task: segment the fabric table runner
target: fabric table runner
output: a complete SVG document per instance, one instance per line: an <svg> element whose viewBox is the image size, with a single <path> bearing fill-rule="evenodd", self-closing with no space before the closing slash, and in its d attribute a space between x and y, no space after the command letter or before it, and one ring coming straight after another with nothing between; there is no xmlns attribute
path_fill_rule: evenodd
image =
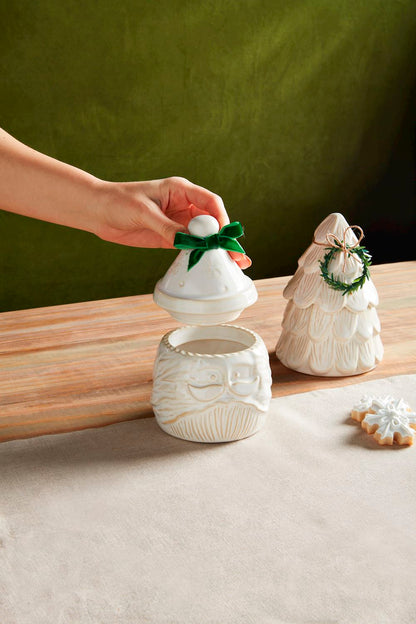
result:
<svg viewBox="0 0 416 624"><path fill-rule="evenodd" d="M232 444L206 445L177 440L163 433L152 418L101 428L0 444L0 623L5 624L293 624L408 624L416 622L416 447L381 447L348 415L353 404L365 393L403 397L416 408L416 375L406 375L329 390L323 390L273 399L267 426L255 436Z"/></svg>

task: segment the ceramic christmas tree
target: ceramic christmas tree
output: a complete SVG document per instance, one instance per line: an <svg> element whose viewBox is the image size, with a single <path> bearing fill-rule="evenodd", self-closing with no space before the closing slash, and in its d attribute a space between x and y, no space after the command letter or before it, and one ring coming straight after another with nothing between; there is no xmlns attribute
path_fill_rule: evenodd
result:
<svg viewBox="0 0 416 624"><path fill-rule="evenodd" d="M283 293L288 302L282 323L282 333L276 347L276 353L281 362L289 368L308 374L324 376L343 376L359 374L371 370L383 357L383 348L380 336L380 325L377 313L378 295L369 273L370 255L360 244L362 236L358 239L353 230L363 231L357 226L350 227L344 217L337 212L328 216L315 231L313 242L299 259L297 271L286 287Z"/></svg>

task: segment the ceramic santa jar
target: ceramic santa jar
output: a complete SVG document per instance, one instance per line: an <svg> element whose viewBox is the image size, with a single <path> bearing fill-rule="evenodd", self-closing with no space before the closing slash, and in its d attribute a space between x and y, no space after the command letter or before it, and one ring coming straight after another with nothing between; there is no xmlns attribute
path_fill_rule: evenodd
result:
<svg viewBox="0 0 416 624"><path fill-rule="evenodd" d="M227 442L247 437L257 432L265 423L271 396L271 375L268 353L263 341L256 333L244 328L223 323L237 318L244 309L256 301L257 293L253 283L230 257L226 248L220 246L224 241L216 237L224 236L230 238L233 228L219 230L218 222L211 216L202 215L194 218L189 225L189 245L200 245L194 255L192 247L183 249L163 278L157 283L153 299L176 319L193 324L169 332L161 340L154 366L152 404L157 422L164 431L176 437L197 442Z"/></svg>
<svg viewBox="0 0 416 624"><path fill-rule="evenodd" d="M160 343L155 364L152 403L157 422L163 430L174 436L198 442L223 442L236 440L252 435L264 425L271 396L271 377L268 353L263 341L256 333L240 327L229 325L199 327L189 326L174 330L165 335Z"/></svg>

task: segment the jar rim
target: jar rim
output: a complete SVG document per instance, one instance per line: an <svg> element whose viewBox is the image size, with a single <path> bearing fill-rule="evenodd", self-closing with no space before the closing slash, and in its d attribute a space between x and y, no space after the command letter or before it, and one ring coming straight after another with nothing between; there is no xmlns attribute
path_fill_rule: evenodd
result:
<svg viewBox="0 0 416 624"><path fill-rule="evenodd" d="M260 337L253 331L237 325L222 324L205 326L188 325L184 326L172 330L163 336L162 342L168 350L183 355L192 357L219 358L234 356L239 353L253 351L260 343ZM242 348L228 352L222 353L202 353L181 348L182 345L193 340L211 340L209 339L221 340L240 343ZM176 345L171 343L171 338L175 335L177 336L182 334L182 340ZM214 336L217 332L221 333L224 330L234 332L234 337L229 335L219 336ZM183 339L183 334L188 334L187 338ZM241 339L246 337L246 343ZM247 345L247 338L249 340Z"/></svg>

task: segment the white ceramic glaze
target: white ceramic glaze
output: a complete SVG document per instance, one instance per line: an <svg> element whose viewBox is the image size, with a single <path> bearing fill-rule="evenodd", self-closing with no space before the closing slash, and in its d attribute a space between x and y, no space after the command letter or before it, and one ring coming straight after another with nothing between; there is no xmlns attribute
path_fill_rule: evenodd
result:
<svg viewBox="0 0 416 624"><path fill-rule="evenodd" d="M231 259L227 251L220 249L214 249L205 252L199 262L188 271L188 261L191 250L182 250L177 257L162 279L157 282L154 293L154 301L160 306L170 313L172 317L183 323L197 325L209 325L228 322L236 319L246 307L253 304L257 299L257 291L251 279L243 273L236 263ZM219 226L215 218L208 215L201 215L191 220L188 226L189 232L196 236L208 236L218 232Z"/></svg>
<svg viewBox="0 0 416 624"><path fill-rule="evenodd" d="M189 326L180 328L167 333L160 342L154 368L152 403L157 422L164 431L176 437L197 442L227 442L247 437L258 431L265 423L271 396L271 375L268 353L263 341L256 333L240 327L229 325L218 325L201 327ZM191 351L197 347L201 352Z"/></svg>
<svg viewBox="0 0 416 624"><path fill-rule="evenodd" d="M344 295L340 292L330 288L323 280L319 263L327 251L326 247L312 243L298 261L298 269L284 290L284 296L288 301L282 323L282 332L276 348L276 353L281 362L287 367L307 374L325 376L344 376L364 373L374 368L383 356L383 348L380 336L380 324L376 309L378 302L378 294L371 279L367 280L362 288L350 295ZM347 259L344 272L344 255L338 252L329 267L329 272L345 283L350 283L362 272L362 264L351 257ZM337 212L328 216L315 231L314 237L317 242L324 243L328 233L334 233L341 241L348 224L344 217ZM353 246L358 240L352 231L348 230L346 234L346 243Z"/></svg>

